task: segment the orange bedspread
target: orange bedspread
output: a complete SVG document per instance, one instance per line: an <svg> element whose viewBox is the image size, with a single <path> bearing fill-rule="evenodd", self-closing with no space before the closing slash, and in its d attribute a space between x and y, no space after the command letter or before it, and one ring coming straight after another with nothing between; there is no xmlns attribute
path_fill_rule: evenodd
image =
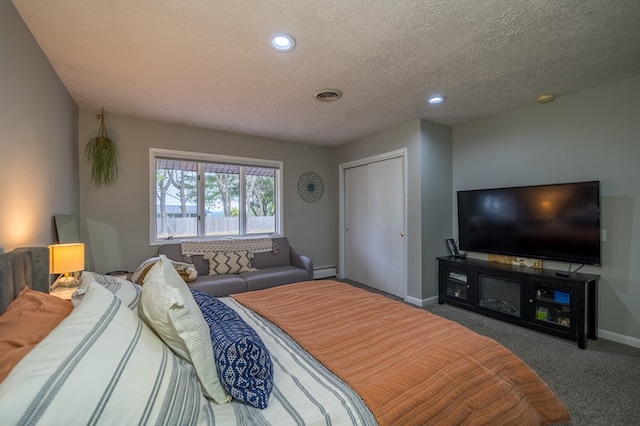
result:
<svg viewBox="0 0 640 426"><path fill-rule="evenodd" d="M571 420L568 411L544 382L520 359L501 345L458 324L420 309L336 281L311 281L233 295L234 299L275 323L303 347L356 391L374 414L381 425L422 425L427 424L450 425L536 425Z"/></svg>

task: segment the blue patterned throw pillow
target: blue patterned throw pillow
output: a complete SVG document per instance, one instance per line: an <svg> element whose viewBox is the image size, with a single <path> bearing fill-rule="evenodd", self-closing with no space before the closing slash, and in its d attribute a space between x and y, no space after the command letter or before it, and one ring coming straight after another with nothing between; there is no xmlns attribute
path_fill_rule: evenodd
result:
<svg viewBox="0 0 640 426"><path fill-rule="evenodd" d="M209 327L218 374L224 387L232 397L247 404L261 409L266 407L273 387L273 367L270 355L257 333L232 309L207 293L192 289L191 291Z"/></svg>

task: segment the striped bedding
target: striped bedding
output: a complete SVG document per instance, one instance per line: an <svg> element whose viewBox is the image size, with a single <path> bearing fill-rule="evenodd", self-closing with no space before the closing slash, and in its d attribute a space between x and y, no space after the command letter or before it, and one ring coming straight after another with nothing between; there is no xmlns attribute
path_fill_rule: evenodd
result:
<svg viewBox="0 0 640 426"><path fill-rule="evenodd" d="M276 326L230 298L220 298L223 302L235 310L256 331L267 347L271 355L274 366L274 386L268 408L261 410L255 409L239 403L236 409L244 411L237 419L248 419L248 414L253 417L249 422L237 424L308 425L377 425L373 415L355 392L305 351L294 341Z"/></svg>
<svg viewBox="0 0 640 426"><path fill-rule="evenodd" d="M85 290L81 300L68 317L22 360L0 385L0 423L4 425L137 425L276 425L289 424L324 425L333 424L374 425L376 420L354 391L310 356L278 328L231 299L224 299L259 335L269 350L274 364L274 388L267 408L262 410L234 401L219 406L203 397L192 365L177 357L138 316L131 299L121 299L102 285L90 283Z"/></svg>

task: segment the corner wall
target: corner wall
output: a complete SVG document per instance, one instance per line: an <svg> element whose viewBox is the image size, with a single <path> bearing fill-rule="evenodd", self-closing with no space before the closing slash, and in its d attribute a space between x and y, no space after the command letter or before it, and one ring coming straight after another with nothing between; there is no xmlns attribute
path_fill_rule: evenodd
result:
<svg viewBox="0 0 640 426"><path fill-rule="evenodd" d="M49 245L55 241L53 218L55 214L77 214L79 209L78 186L78 154L76 149L78 109L20 16L10 1L1 1L0 6L0 111L0 181L2 185L0 192L0 251L9 251L17 247Z"/></svg>
<svg viewBox="0 0 640 426"><path fill-rule="evenodd" d="M606 241L602 242L602 267L585 266L581 271L600 275L598 325L601 337L640 347L640 234L640 142L640 76L570 95L558 97L553 103L532 106L496 116L453 127L453 191L468 189L594 180L601 180L601 226L606 232ZM566 270L569 265L555 262L544 262L545 268ZM457 235L457 224L452 231Z"/></svg>
<svg viewBox="0 0 640 426"><path fill-rule="evenodd" d="M444 239L453 237L449 231L452 226L452 145L452 127L421 120L421 176L422 252L423 298L433 298L438 295L438 267L436 257L448 255Z"/></svg>

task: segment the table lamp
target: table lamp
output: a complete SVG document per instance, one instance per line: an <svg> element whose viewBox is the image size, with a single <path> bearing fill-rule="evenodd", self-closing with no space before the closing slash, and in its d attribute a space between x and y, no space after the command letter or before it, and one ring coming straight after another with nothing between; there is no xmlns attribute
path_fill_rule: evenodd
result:
<svg viewBox="0 0 640 426"><path fill-rule="evenodd" d="M77 279L70 273L84 270L84 243L71 243L67 244L58 244L49 246L50 254L50 274L64 274L57 278L52 287L76 287L80 284Z"/></svg>

